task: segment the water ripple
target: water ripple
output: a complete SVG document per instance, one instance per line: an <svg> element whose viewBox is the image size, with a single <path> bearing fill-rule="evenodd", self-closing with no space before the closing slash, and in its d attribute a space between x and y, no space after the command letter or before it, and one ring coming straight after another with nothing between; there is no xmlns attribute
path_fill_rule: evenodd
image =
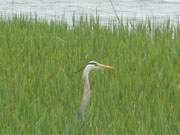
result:
<svg viewBox="0 0 180 135"><path fill-rule="evenodd" d="M102 19L107 21L109 17L110 18L115 17L115 15L114 11L111 6L109 0L55 0L9 0L3 1L5 0L0 0L0 12L1 14L6 13L30 13L30 12L39 14L37 15L39 16L43 16L47 18L53 18L50 16L58 16L60 17L66 14L67 18L71 18L74 13L77 15L81 15L82 13L87 14L94 15L98 14ZM144 18L148 16L152 16L163 19L164 18L170 17L173 19L179 19L180 11L180 0L113 0L114 6L118 15L127 17L132 18L130 17Z"/></svg>

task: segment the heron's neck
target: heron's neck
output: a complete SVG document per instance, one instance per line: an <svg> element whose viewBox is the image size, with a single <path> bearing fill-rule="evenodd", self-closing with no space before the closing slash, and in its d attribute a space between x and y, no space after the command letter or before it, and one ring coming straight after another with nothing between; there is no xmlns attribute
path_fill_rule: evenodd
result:
<svg viewBox="0 0 180 135"><path fill-rule="evenodd" d="M83 72L83 78L84 88L82 100L79 112L78 113L78 117L81 117L85 112L89 102L90 98L90 89L89 76L90 68L86 67Z"/></svg>
<svg viewBox="0 0 180 135"><path fill-rule="evenodd" d="M83 77L84 89L84 93L86 91L90 91L90 87L89 78L90 69L89 68L85 68L83 72Z"/></svg>

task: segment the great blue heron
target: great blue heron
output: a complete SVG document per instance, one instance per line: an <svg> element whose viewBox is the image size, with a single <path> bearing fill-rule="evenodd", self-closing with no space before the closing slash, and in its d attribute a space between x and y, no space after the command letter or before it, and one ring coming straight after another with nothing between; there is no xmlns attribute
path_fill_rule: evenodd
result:
<svg viewBox="0 0 180 135"><path fill-rule="evenodd" d="M80 119L84 114L86 110L86 108L90 99L90 87L89 78L89 74L91 70L102 69L113 69L113 67L108 65L101 64L95 61L92 61L88 62L83 71L83 76L84 90L81 104L80 109L78 113L78 119Z"/></svg>

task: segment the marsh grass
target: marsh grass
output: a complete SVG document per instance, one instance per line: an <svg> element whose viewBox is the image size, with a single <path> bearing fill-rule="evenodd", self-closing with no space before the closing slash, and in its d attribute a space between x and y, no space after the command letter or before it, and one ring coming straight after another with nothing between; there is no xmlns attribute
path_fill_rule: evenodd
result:
<svg viewBox="0 0 180 135"><path fill-rule="evenodd" d="M138 134L155 135L164 134L180 134L180 89L178 89L180 82L180 29L179 25L171 25L168 21L151 29L148 21L136 24L128 21L126 25L122 24L105 26L100 25L98 18L90 17L80 17L78 24L75 19L72 26L67 25L67 23L54 21L48 22L46 20L29 18L24 16L8 19L0 18L0 122L0 134L93 134ZM81 76L82 72L74 73L83 67L89 60L95 60L99 62L109 64L115 67L115 71L98 71L92 72L90 76L91 86L91 100L84 121L77 123L76 114L79 108L83 92ZM150 31L154 33L150 37ZM172 33L175 35L172 39Z"/></svg>

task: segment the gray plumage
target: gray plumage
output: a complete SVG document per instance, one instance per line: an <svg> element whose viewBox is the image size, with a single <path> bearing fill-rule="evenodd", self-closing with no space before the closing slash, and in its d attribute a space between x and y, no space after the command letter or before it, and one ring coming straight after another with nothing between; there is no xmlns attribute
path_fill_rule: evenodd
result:
<svg viewBox="0 0 180 135"><path fill-rule="evenodd" d="M85 67L83 71L83 76L84 90L81 104L78 114L78 119L81 119L83 117L87 107L90 100L90 88L89 75L90 71L99 69L108 68L112 69L114 68L108 65L104 65L99 63L95 61L90 61Z"/></svg>

